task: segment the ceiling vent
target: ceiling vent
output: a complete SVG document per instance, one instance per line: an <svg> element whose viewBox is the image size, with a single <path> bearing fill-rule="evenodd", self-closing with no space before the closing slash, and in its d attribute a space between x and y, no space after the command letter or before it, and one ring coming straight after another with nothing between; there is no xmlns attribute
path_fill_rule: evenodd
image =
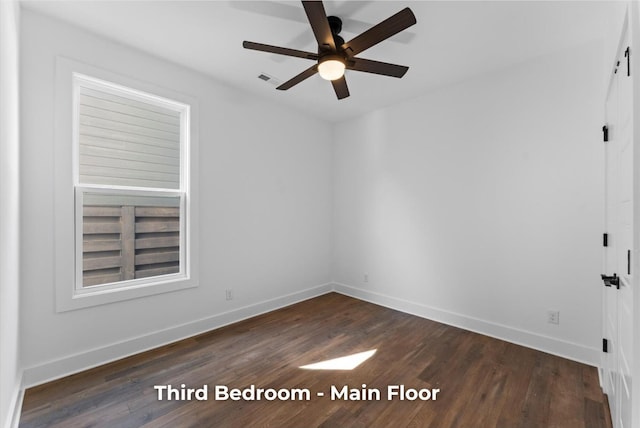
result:
<svg viewBox="0 0 640 428"><path fill-rule="evenodd" d="M262 80L271 84L275 86L279 86L281 84L280 80L270 75L265 73L260 73L257 77Z"/></svg>

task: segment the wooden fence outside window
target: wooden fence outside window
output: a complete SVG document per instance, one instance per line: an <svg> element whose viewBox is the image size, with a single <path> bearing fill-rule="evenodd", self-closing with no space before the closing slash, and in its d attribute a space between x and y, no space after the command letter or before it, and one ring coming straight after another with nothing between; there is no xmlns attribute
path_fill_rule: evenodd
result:
<svg viewBox="0 0 640 428"><path fill-rule="evenodd" d="M147 277L178 273L180 269L180 212L178 207L126 206L83 206L83 287L91 286Z"/></svg>

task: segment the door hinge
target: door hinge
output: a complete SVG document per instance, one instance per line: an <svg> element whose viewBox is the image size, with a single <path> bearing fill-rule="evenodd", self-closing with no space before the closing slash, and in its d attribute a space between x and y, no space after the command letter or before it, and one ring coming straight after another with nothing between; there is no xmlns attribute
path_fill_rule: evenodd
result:
<svg viewBox="0 0 640 428"><path fill-rule="evenodd" d="M602 128L603 136L603 140L604 142L608 142L609 140L608 130L608 126L606 125L605 124Z"/></svg>
<svg viewBox="0 0 640 428"><path fill-rule="evenodd" d="M627 47L624 54L627 60L627 76L630 76L630 47Z"/></svg>
<svg viewBox="0 0 640 428"><path fill-rule="evenodd" d="M620 287L620 276L619 278L615 272L613 276L609 276L602 274L601 277L604 283L604 286L607 287L615 286L618 290Z"/></svg>
<svg viewBox="0 0 640 428"><path fill-rule="evenodd" d="M608 233L603 233L603 247L608 247Z"/></svg>
<svg viewBox="0 0 640 428"><path fill-rule="evenodd" d="M603 338L602 341L602 352L607 353L608 353L608 340L605 338Z"/></svg>

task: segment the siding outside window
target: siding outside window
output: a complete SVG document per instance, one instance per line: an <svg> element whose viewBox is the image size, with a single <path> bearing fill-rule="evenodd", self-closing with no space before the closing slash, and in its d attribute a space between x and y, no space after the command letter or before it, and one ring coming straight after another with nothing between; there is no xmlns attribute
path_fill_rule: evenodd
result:
<svg viewBox="0 0 640 428"><path fill-rule="evenodd" d="M98 184L180 190L180 112L80 85L79 104L79 182L86 184Z"/></svg>

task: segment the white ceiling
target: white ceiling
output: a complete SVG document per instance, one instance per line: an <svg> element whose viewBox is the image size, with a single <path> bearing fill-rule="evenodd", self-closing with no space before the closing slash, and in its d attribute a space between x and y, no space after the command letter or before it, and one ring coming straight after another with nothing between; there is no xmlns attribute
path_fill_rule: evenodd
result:
<svg viewBox="0 0 640 428"><path fill-rule="evenodd" d="M607 13L607 2L555 1L324 1L327 14L339 16L343 21L342 35L346 41L409 5L418 19L416 25L360 54L359 57L410 66L408 73L401 79L350 71L346 75L351 96L338 102L330 84L316 75L287 91L276 91L274 86L257 78L260 73L266 73L284 82L312 64L309 60L281 56L242 49L242 41L246 40L316 52L317 46L300 2L289 1L22 1L24 7L44 13L85 28L99 34L201 72L227 84L310 113L330 121L351 117L422 94L437 87L601 38L604 30L603 16Z"/></svg>

